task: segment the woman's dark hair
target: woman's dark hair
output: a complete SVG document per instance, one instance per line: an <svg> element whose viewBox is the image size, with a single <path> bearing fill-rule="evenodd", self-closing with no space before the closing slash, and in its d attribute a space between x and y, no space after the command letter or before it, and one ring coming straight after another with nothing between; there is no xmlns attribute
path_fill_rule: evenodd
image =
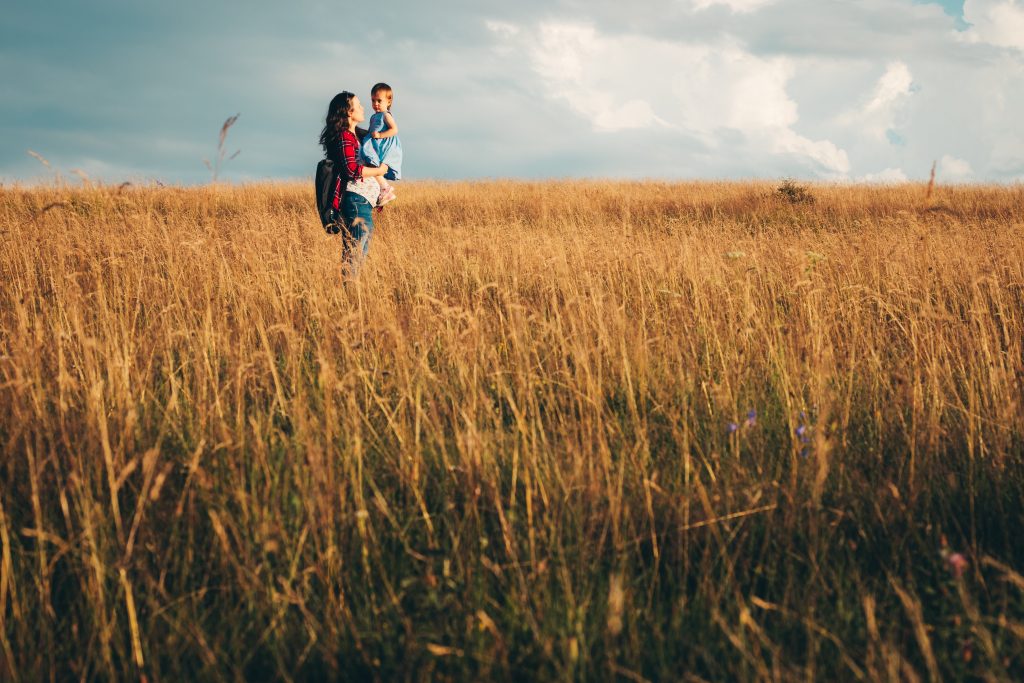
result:
<svg viewBox="0 0 1024 683"><path fill-rule="evenodd" d="M341 134L349 127L349 115L355 95L347 91L343 91L335 96L330 102L324 127L320 137L320 142L328 158L337 161L341 156Z"/></svg>

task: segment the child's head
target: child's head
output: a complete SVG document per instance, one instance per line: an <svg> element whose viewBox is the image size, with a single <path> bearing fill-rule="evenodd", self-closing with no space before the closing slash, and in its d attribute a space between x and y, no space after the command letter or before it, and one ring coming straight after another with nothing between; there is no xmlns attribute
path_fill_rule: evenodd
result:
<svg viewBox="0 0 1024 683"><path fill-rule="evenodd" d="M382 82L374 85L371 91L371 102L374 112L390 111L391 106L393 99L393 93L392 88L387 84Z"/></svg>

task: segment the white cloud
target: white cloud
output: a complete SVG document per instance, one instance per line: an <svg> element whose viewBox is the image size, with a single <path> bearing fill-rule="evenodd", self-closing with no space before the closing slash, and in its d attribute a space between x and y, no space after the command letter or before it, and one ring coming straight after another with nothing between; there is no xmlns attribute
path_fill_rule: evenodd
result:
<svg viewBox="0 0 1024 683"><path fill-rule="evenodd" d="M863 175L858 178L859 182L871 184L892 184L906 182L908 179L904 171L899 168L887 168L876 173L868 173Z"/></svg>
<svg viewBox="0 0 1024 683"><path fill-rule="evenodd" d="M909 69L905 63L896 61L889 64L886 71L878 82L874 95L864 110L869 113L887 110L911 94L911 88L913 80Z"/></svg>
<svg viewBox="0 0 1024 683"><path fill-rule="evenodd" d="M0 177L35 177L41 166L23 153L30 146L64 171L77 166L102 177L141 172L169 180L199 182L210 178L200 159L210 156L223 118L242 111L229 141L244 152L227 167L229 177L300 177L319 154L316 138L331 94L349 88L366 100L370 84L384 79L394 85L409 177L613 177L714 178L843 176L909 177L921 181L943 153L969 162L971 182L1007 182L1024 175L1024 0L966 0L966 30L937 4L903 0L774 0L658 0L629 4L614 0L525 0L499 4L446 0L424 3L400 0L378 8L386 27L355 35L315 21L322 3L300 0L286 5L260 0L229 36L215 30L232 14L220 4L183 0L167 15L138 2L138 31L120 31L73 4L57 0L71 19L59 25L47 24L47 3L23 3L0 50L0 72L5 74L0 120L0 139L24 142L0 147ZM78 56L69 61L18 26L51 25L49 41ZM950 161L949 172L965 169Z"/></svg>
<svg viewBox="0 0 1024 683"><path fill-rule="evenodd" d="M697 10L703 10L715 5L726 5L731 11L739 13L746 13L754 11L762 7L773 3L776 0L693 0L693 7Z"/></svg>
<svg viewBox="0 0 1024 683"><path fill-rule="evenodd" d="M901 139L900 132L902 113L914 91L913 78L908 65L901 61L895 61L888 64L884 73L878 80L868 102L858 110L850 111L839 117L838 122L843 125L854 126L862 130L877 141L889 140L890 142Z"/></svg>
<svg viewBox="0 0 1024 683"><path fill-rule="evenodd" d="M965 33L968 41L987 43L998 47L1024 49L1024 5L1018 0L964 0L964 19L973 26Z"/></svg>
<svg viewBox="0 0 1024 683"><path fill-rule="evenodd" d="M618 93L630 90L626 88L602 89L591 87L593 72L596 68L615 67L605 61L609 57L607 44L592 27L563 24L543 24L540 28L538 42L528 47L531 66L548 85L553 96L564 100L575 110L589 119L595 130L609 132L647 127L657 121L650 104L646 100L638 98L623 98Z"/></svg>
<svg viewBox="0 0 1024 683"><path fill-rule="evenodd" d="M965 160L957 158L947 154L942 157L938 165L938 172L941 177L948 180L963 180L969 178L973 173L970 163Z"/></svg>
<svg viewBox="0 0 1024 683"><path fill-rule="evenodd" d="M490 20L486 20L485 23L486 28L492 32L504 38L510 38L516 36L519 32L519 28L515 25L500 21Z"/></svg>
<svg viewBox="0 0 1024 683"><path fill-rule="evenodd" d="M604 35L591 26L571 23L542 23L537 32L521 31L519 35L537 35L521 44L535 73L541 78L548 96L561 101L599 132L674 130L700 140L703 144L754 162L762 155L786 155L800 160L814 173L831 178L849 172L846 152L828 140L811 140L793 129L798 120L797 106L785 89L794 72L793 62L783 57L757 57L732 40L722 39L714 43L669 42L638 35Z"/></svg>
<svg viewBox="0 0 1024 683"><path fill-rule="evenodd" d="M830 141L814 141L799 135L787 128L771 131L771 149L778 153L786 153L809 158L818 164L822 170L822 175L837 178L848 173L850 169L849 159L845 151Z"/></svg>

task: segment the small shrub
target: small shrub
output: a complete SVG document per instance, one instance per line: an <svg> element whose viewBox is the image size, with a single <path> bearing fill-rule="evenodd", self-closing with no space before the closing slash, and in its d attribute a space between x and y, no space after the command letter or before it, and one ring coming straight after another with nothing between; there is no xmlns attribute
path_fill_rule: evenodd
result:
<svg viewBox="0 0 1024 683"><path fill-rule="evenodd" d="M814 202L814 197L806 186L797 183L791 179L784 179L781 184L776 190L776 195L791 204L800 204L805 203L809 204Z"/></svg>

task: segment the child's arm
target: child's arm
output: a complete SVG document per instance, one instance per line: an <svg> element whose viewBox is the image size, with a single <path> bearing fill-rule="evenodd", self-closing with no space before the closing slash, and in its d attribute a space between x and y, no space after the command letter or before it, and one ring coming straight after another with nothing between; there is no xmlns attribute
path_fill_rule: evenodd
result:
<svg viewBox="0 0 1024 683"><path fill-rule="evenodd" d="M387 130L380 132L374 132L372 135L373 139L378 139L391 138L398 134L398 127L393 117L390 112L384 112L384 119L388 126Z"/></svg>

